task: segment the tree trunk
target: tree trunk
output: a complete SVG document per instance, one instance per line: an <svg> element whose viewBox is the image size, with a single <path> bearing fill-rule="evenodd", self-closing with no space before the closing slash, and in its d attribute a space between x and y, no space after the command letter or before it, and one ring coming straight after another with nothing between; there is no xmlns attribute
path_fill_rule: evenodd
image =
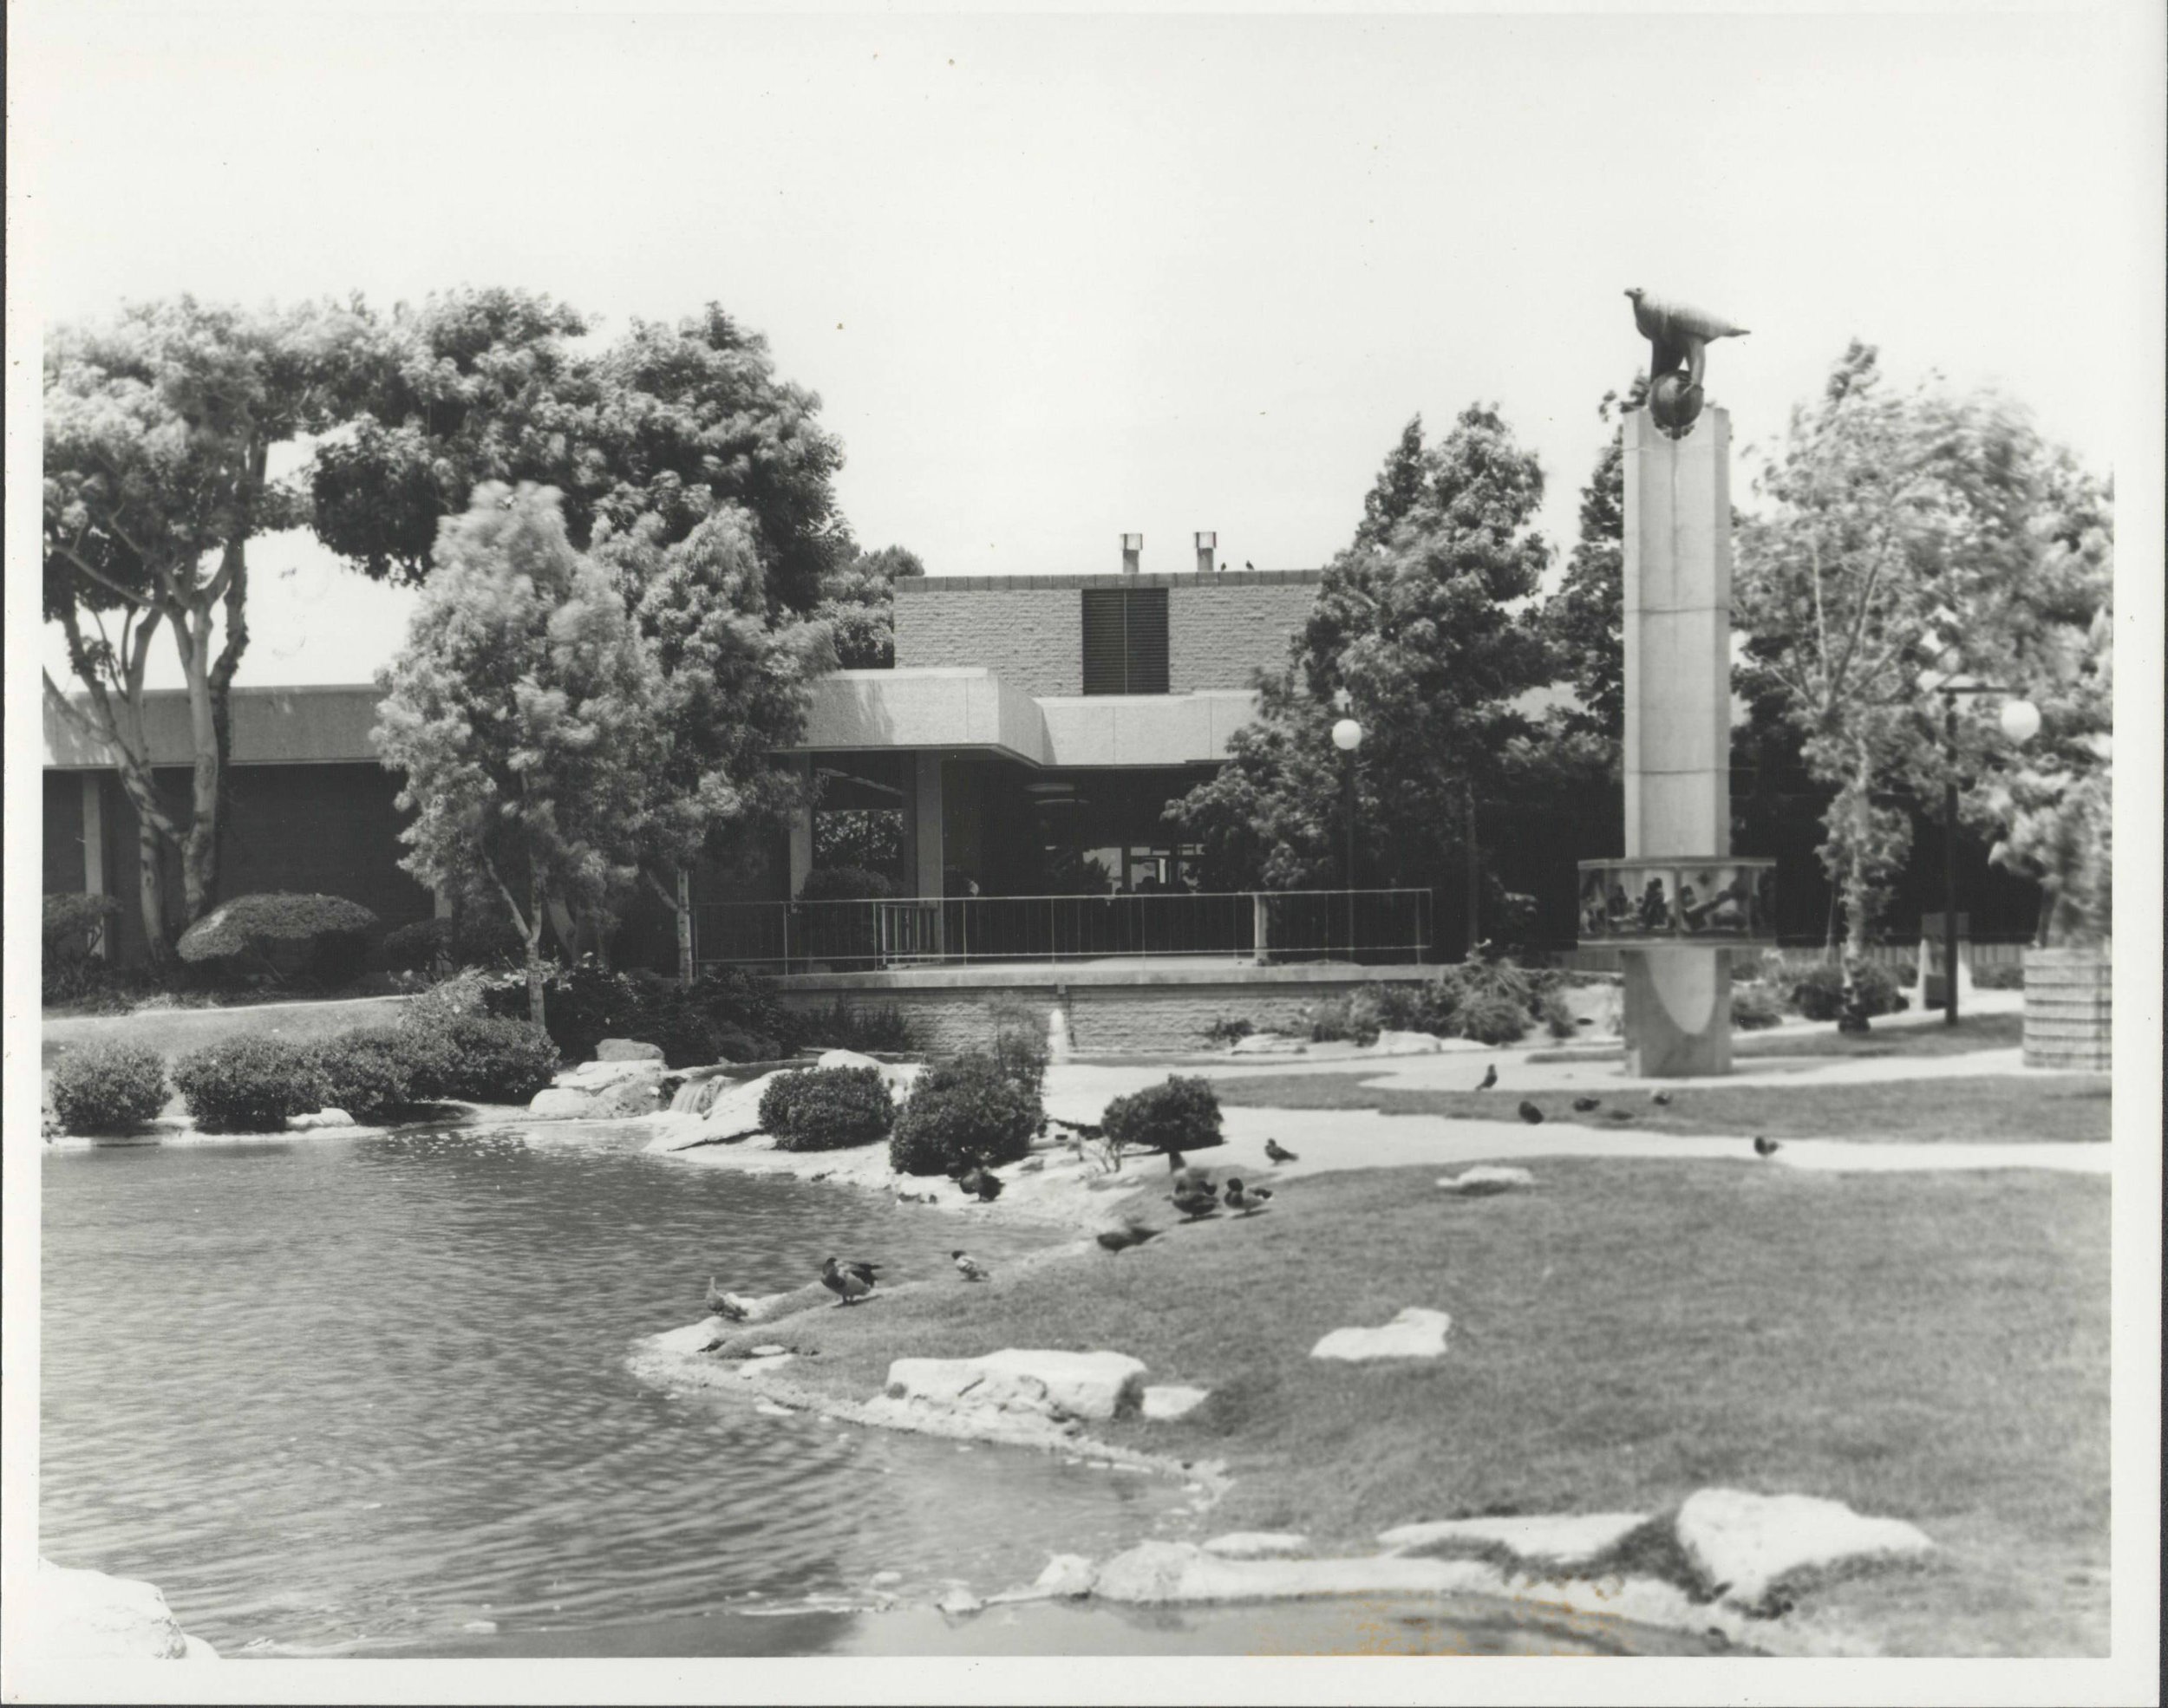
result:
<svg viewBox="0 0 2168 1708"><path fill-rule="evenodd" d="M147 957L153 967L165 967L173 960L173 949L166 930L161 839L154 825L139 813L138 825L139 856L139 897L147 947Z"/></svg>
<svg viewBox="0 0 2168 1708"><path fill-rule="evenodd" d="M193 924L209 910L216 894L219 825L222 769L210 681L210 612L206 610L190 613L187 622L176 618L174 626L186 680L193 750L192 818L181 844L185 924Z"/></svg>
<svg viewBox="0 0 2168 1708"><path fill-rule="evenodd" d="M689 877L689 870L681 864L676 871L676 925L679 981L682 987L689 988L695 981L695 968Z"/></svg>
<svg viewBox="0 0 2168 1708"><path fill-rule="evenodd" d="M1844 880L1845 936L1842 959L1844 1012L1839 1022L1841 1029L1861 1033L1870 1027L1858 988L1858 975L1866 946L1871 887L1868 862L1871 832L1871 769L1864 753L1859 759L1853 782L1855 823L1846 850Z"/></svg>
<svg viewBox="0 0 2168 1708"><path fill-rule="evenodd" d="M541 947L548 903L544 885L538 871L530 875L526 969L527 979L530 1020L539 1027L545 1024L544 980Z"/></svg>

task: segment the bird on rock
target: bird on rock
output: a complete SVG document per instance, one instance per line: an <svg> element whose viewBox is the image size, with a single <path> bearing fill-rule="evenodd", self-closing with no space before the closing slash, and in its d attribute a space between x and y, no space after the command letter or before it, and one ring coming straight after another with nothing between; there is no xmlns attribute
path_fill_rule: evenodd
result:
<svg viewBox="0 0 2168 1708"><path fill-rule="evenodd" d="M1268 1138L1264 1144L1264 1152L1268 1159L1277 1164L1299 1160L1298 1155L1281 1145L1274 1139Z"/></svg>
<svg viewBox="0 0 2168 1708"><path fill-rule="evenodd" d="M709 1313L728 1321L740 1322L746 1320L748 1314L747 1303L717 1286L715 1277L711 1274L709 1280L705 1295L705 1302Z"/></svg>
<svg viewBox="0 0 2168 1708"><path fill-rule="evenodd" d="M1262 1187L1246 1187L1239 1177L1231 1177L1224 1183L1224 1202L1228 1209L1245 1216L1252 1215L1264 1209L1274 1195L1270 1189Z"/></svg>
<svg viewBox="0 0 2168 1708"><path fill-rule="evenodd" d="M962 1278L967 1281L984 1281L991 1279L991 1272L975 1260L965 1251L959 1249L950 1253L953 1264Z"/></svg>
<svg viewBox="0 0 2168 1708"><path fill-rule="evenodd" d="M1755 1136L1752 1141L1755 1154L1765 1158L1774 1155L1780 1147L1779 1141L1762 1136Z"/></svg>
<svg viewBox="0 0 2168 1708"><path fill-rule="evenodd" d="M1571 1106L1576 1112L1584 1113L1593 1112L1600 1106L1600 1099L1593 1097L1584 1096L1573 1099Z"/></svg>
<svg viewBox="0 0 2168 1708"><path fill-rule="evenodd" d="M1529 1125L1541 1125L1544 1118L1542 1110L1531 1101L1524 1099L1518 1105L1518 1112L1521 1120Z"/></svg>
<svg viewBox="0 0 2168 1708"><path fill-rule="evenodd" d="M1477 1092L1486 1091L1495 1086L1499 1078L1496 1066L1494 1063L1487 1066L1486 1074L1474 1088Z"/></svg>
<svg viewBox="0 0 2168 1708"><path fill-rule="evenodd" d="M1688 385L1700 386L1704 375L1707 343L1725 338L1748 335L1749 330L1701 309L1653 296L1637 285L1624 291L1632 301L1636 328L1652 344L1651 381L1684 364Z"/></svg>
<svg viewBox="0 0 2168 1708"><path fill-rule="evenodd" d="M1216 1213L1219 1206L1218 1197L1209 1184L1193 1185L1170 1194L1170 1199L1185 1221L1195 1221Z"/></svg>
<svg viewBox="0 0 2168 1708"><path fill-rule="evenodd" d="M873 1289L878 1265L861 1261L846 1261L831 1255L824 1261L820 1275L822 1284L839 1295L840 1304L846 1307L868 1295Z"/></svg>
<svg viewBox="0 0 2168 1708"><path fill-rule="evenodd" d="M1102 1231L1096 1236L1099 1245L1111 1252L1118 1252L1141 1245L1158 1235L1160 1230L1146 1227L1132 1221L1120 1229Z"/></svg>
<svg viewBox="0 0 2168 1708"><path fill-rule="evenodd" d="M1651 1090L1649 1102L1659 1106L1669 1106L1673 1101L1671 1094L1661 1090Z"/></svg>

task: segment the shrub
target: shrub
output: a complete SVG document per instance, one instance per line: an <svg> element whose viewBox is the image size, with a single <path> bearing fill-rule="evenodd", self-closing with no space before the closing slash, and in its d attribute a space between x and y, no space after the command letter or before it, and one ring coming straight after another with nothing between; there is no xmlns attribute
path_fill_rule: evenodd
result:
<svg viewBox="0 0 2168 1708"><path fill-rule="evenodd" d="M1256 1028L1247 1018L1222 1017L1212 1022L1204 1032L1205 1040L1212 1045L1231 1045L1252 1035Z"/></svg>
<svg viewBox="0 0 2168 1708"><path fill-rule="evenodd" d="M1814 1021L1835 1020L1843 1014L1844 974L1840 965L1826 962L1816 965L1793 982L1791 992L1792 1004L1803 1017ZM1861 1007L1871 1017L1897 1012L1908 1004L1890 971L1874 963L1862 962L1855 971L1855 983Z"/></svg>
<svg viewBox="0 0 2168 1708"><path fill-rule="evenodd" d="M1454 1020L1459 1037L1497 1046L1518 1042L1525 1035L1531 1018L1525 1007L1494 992L1482 991L1469 998L1459 1008Z"/></svg>
<svg viewBox="0 0 2168 1708"><path fill-rule="evenodd" d="M112 896L79 893L61 893L43 896L41 922L41 944L47 962L76 960L89 956L109 924L121 912L120 903Z"/></svg>
<svg viewBox="0 0 2168 1708"><path fill-rule="evenodd" d="M1579 1027L1577 1020L1560 988L1550 988L1542 992L1538 999L1538 1017L1553 1040L1570 1039L1578 1036Z"/></svg>
<svg viewBox="0 0 2168 1708"><path fill-rule="evenodd" d="M173 1078L200 1129L211 1131L265 1131L281 1129L289 1117L323 1108L330 1105L329 1088L314 1046L273 1037L231 1039L183 1055L173 1065Z"/></svg>
<svg viewBox="0 0 2168 1708"><path fill-rule="evenodd" d="M776 1138L778 1150L791 1151L827 1151L869 1144L886 1135L894 1124L896 1112L888 1089L878 1068L839 1067L787 1072L771 1080L762 1095L759 1112L761 1128Z"/></svg>
<svg viewBox="0 0 2168 1708"><path fill-rule="evenodd" d="M914 1047L911 1028L901 1010L895 1006L855 1007L839 995L830 1007L800 1016L800 1040L805 1046L851 1049L864 1052L904 1053Z"/></svg>
<svg viewBox="0 0 2168 1708"><path fill-rule="evenodd" d="M1375 1042L1380 1032L1379 1005L1368 991L1321 1000L1309 1011L1309 1036L1312 1041L1322 1042L1351 1040L1362 1046Z"/></svg>
<svg viewBox="0 0 2168 1708"><path fill-rule="evenodd" d="M347 982L360 972L378 921L369 909L344 898L317 894L273 892L238 897L218 906L183 933L176 947L180 958L192 963L222 960L236 970L268 974L275 981L302 975L330 986Z"/></svg>
<svg viewBox="0 0 2168 1708"><path fill-rule="evenodd" d="M884 898L896 895L897 885L882 873L861 867L840 865L815 867L809 870L795 899L803 902L839 901Z"/></svg>
<svg viewBox="0 0 2168 1708"><path fill-rule="evenodd" d="M544 984L545 1023L551 1038L566 1062L591 1060L601 1039L619 1036L657 1043L673 1066L704 1065L727 1053L735 1059L774 1059L796 1048L802 1023L777 1001L772 982L733 968L709 972L688 989L655 978L609 970L590 957L572 968L552 969ZM486 1010L501 1018L523 1020L528 1010L524 973L486 975L480 986Z"/></svg>
<svg viewBox="0 0 2168 1708"><path fill-rule="evenodd" d="M398 1052L408 1074L410 1097L419 1099L449 1098L480 1102L524 1104L552 1082L558 1065L558 1053L545 1032L528 1022L446 1007L425 1009L418 1003L405 1014L398 1029Z"/></svg>
<svg viewBox="0 0 2168 1708"><path fill-rule="evenodd" d="M413 1064L408 1051L406 1033L394 1028L369 1028L346 1033L316 1045L316 1064L324 1080L325 1106L342 1109L358 1120L369 1120L410 1101Z"/></svg>
<svg viewBox="0 0 2168 1708"><path fill-rule="evenodd" d="M1045 1022L1029 1003L1012 994L1004 994L989 1004L994 1025L992 1054L1003 1071L1026 1088L1035 1099L1041 1095L1050 1056Z"/></svg>
<svg viewBox="0 0 2168 1708"><path fill-rule="evenodd" d="M450 965L453 953L453 924L449 919L432 918L408 922L389 932L379 945L378 958L385 969L398 972L430 971Z"/></svg>
<svg viewBox="0 0 2168 1708"><path fill-rule="evenodd" d="M52 1070L50 1096L55 1116L65 1131L84 1134L113 1131L140 1125L156 1116L169 1093L164 1061L156 1051L123 1041L92 1044L62 1057Z"/></svg>
<svg viewBox="0 0 2168 1708"><path fill-rule="evenodd" d="M2022 990L2024 984L2024 969L2021 962L1989 962L1975 966L1973 972L1973 983L1980 990Z"/></svg>
<svg viewBox="0 0 2168 1708"><path fill-rule="evenodd" d="M1783 1016L1783 1007L1776 994L1766 985L1759 983L1742 983L1733 986L1730 997L1730 1015L1732 1026L1741 1030L1764 1029L1779 1025Z"/></svg>
<svg viewBox="0 0 2168 1708"><path fill-rule="evenodd" d="M1111 1101L1101 1120L1108 1139L1124 1149L1185 1151L1215 1147L1224 1143L1219 1101L1208 1082L1200 1077L1173 1076L1160 1084Z"/></svg>
<svg viewBox="0 0 2168 1708"><path fill-rule="evenodd" d="M981 1162L996 1165L1022 1158L1044 1121L1038 1095L1020 1082L989 1052L969 1052L929 1067L920 1078L895 1123L891 1142L891 1164L897 1172L918 1176L943 1174L953 1165Z"/></svg>

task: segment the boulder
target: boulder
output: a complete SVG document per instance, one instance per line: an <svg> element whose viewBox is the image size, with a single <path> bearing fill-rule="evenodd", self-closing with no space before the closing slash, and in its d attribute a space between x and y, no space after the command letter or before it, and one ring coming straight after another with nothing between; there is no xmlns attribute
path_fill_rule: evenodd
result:
<svg viewBox="0 0 2168 1708"><path fill-rule="evenodd" d="M702 1116L701 1138L709 1141L720 1141L748 1137L760 1131L759 1110L761 1098L770 1083L787 1070L779 1070L741 1083L727 1084L711 1098Z"/></svg>
<svg viewBox="0 0 2168 1708"><path fill-rule="evenodd" d="M1136 1411L1141 1404L1144 1364L1118 1353L1007 1349L970 1359L904 1359L891 1363L886 1390L889 1398L943 1409L1035 1413L1055 1421L1071 1418L1101 1420Z"/></svg>
<svg viewBox="0 0 2168 1708"><path fill-rule="evenodd" d="M1344 1327L1326 1333L1310 1350L1313 1358L1355 1361L1407 1358L1434 1358L1442 1354L1452 1319L1446 1313L1410 1307L1401 1311L1391 1322L1375 1328Z"/></svg>
<svg viewBox="0 0 2168 1708"><path fill-rule="evenodd" d="M1459 1176L1440 1177L1436 1183L1440 1190L1468 1196L1487 1196L1535 1186L1537 1177L1527 1169L1513 1166L1485 1164L1466 1168Z"/></svg>
<svg viewBox="0 0 2168 1708"><path fill-rule="evenodd" d="M1648 1522L1648 1515L1628 1513L1603 1514L1492 1516L1405 1524L1380 1534L1378 1542L1398 1553L1413 1550L1482 1552L1500 1548L1518 1558L1578 1566L1600 1557L1630 1532Z"/></svg>
<svg viewBox="0 0 2168 1708"><path fill-rule="evenodd" d="M593 1119L628 1118L654 1113L662 1105L663 1062L658 1057L587 1062L559 1073L553 1085L536 1094L528 1105L531 1112L547 1117Z"/></svg>
<svg viewBox="0 0 2168 1708"><path fill-rule="evenodd" d="M945 1614L960 1616L976 1613L983 1609L986 1603L961 1586L950 1589L937 1604L939 1610Z"/></svg>
<svg viewBox="0 0 2168 1708"><path fill-rule="evenodd" d="M1234 1532L1208 1538L1202 1545L1204 1551L1217 1557L1244 1560L1298 1555L1307 1549L1307 1537L1300 1534L1270 1532Z"/></svg>
<svg viewBox="0 0 2168 1708"><path fill-rule="evenodd" d="M885 1066L872 1056L843 1048L833 1048L820 1054L817 1059L816 1066L822 1069L844 1068L872 1068L880 1072Z"/></svg>
<svg viewBox="0 0 2168 1708"><path fill-rule="evenodd" d="M146 1581L114 1577L92 1570L61 1568L42 1558L22 1587L21 1627L39 1652L49 1657L84 1660L216 1659L211 1646L182 1633L158 1587Z"/></svg>
<svg viewBox="0 0 2168 1708"><path fill-rule="evenodd" d="M1056 1554L1051 1557L1032 1587L1039 1594L1051 1597L1069 1598L1084 1596L1090 1593L1094 1574L1092 1562L1085 1556L1074 1554Z"/></svg>
<svg viewBox="0 0 2168 1708"><path fill-rule="evenodd" d="M1141 1409L1144 1418L1153 1421L1167 1421L1179 1418L1193 1410L1209 1397L1209 1390L1186 1385L1166 1385L1146 1387L1142 1394Z"/></svg>
<svg viewBox="0 0 2168 1708"><path fill-rule="evenodd" d="M1711 1586L1727 1585L1724 1599L1745 1607L1759 1604L1779 1581L1796 1574L1867 1561L1918 1556L1936 1547L1924 1533L1900 1519L1864 1516L1838 1502L1795 1494L1772 1496L1725 1488L1699 1490L1683 1503L1675 1520L1676 1536L1690 1564Z"/></svg>
<svg viewBox="0 0 2168 1708"><path fill-rule="evenodd" d="M665 1057L664 1050L657 1045L638 1040L612 1038L601 1040L596 1048L595 1059L601 1062L647 1061L663 1062Z"/></svg>
<svg viewBox="0 0 2168 1708"><path fill-rule="evenodd" d="M1094 1574L1093 1594L1106 1600L1130 1603L1165 1602L1179 1599L1193 1562L1203 1557L1199 1549L1190 1544L1156 1540L1141 1542L1107 1561Z"/></svg>
<svg viewBox="0 0 2168 1708"><path fill-rule="evenodd" d="M288 1118L286 1125L290 1130L304 1131L355 1125L352 1116L344 1110L330 1107Z"/></svg>

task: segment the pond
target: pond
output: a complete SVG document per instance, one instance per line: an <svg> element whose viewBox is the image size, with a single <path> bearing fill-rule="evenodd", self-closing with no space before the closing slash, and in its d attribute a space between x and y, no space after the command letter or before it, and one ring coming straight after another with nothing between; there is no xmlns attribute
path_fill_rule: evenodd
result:
<svg viewBox="0 0 2168 1708"><path fill-rule="evenodd" d="M924 1606L958 1582L982 1596L1030 1580L1057 1549L1101 1558L1147 1536L1192 1531L1179 1483L1042 1455L756 1413L740 1398L658 1392L628 1373L635 1340L694 1320L709 1274L746 1293L803 1284L831 1251L885 1259L896 1279L944 1278L962 1218L849 1188L686 1166L639 1154L636 1130L434 1130L306 1141L49 1151L44 1159L41 1549L49 1559L158 1583L183 1627L228 1655L674 1655L1196 1652L1677 1653L1697 1639L1532 1624L1524 1610L1334 1605L1141 1613L1020 1607L953 1622L931 1611L874 1612L887 1596ZM970 1248L996 1263L1046 1234L971 1221Z"/></svg>

